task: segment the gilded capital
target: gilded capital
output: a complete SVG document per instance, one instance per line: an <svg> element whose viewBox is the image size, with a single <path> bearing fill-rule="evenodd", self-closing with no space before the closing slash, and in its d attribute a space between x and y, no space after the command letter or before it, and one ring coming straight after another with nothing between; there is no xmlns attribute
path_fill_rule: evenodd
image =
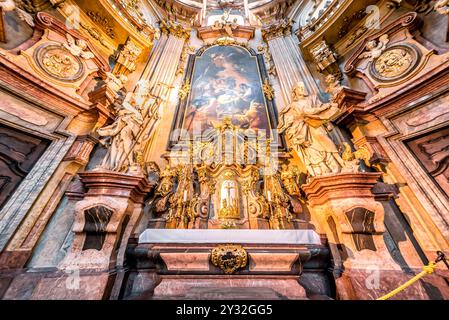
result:
<svg viewBox="0 0 449 320"><path fill-rule="evenodd" d="M292 28L294 21L290 19L285 19L283 20L278 22L274 24L267 25L262 28L262 36L264 40L266 42L275 38L291 35L292 29Z"/></svg>
<svg viewBox="0 0 449 320"><path fill-rule="evenodd" d="M160 26L161 32L164 34L169 35L173 35L178 38L187 40L190 38L191 28L184 27L182 24L170 21L161 21Z"/></svg>

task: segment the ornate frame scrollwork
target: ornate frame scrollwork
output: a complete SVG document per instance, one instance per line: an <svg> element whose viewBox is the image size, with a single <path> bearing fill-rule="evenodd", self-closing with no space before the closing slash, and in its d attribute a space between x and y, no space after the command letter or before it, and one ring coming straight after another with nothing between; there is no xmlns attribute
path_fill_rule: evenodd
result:
<svg viewBox="0 0 449 320"><path fill-rule="evenodd" d="M191 89L193 75L195 67L196 59L201 57L206 50L215 46L233 46L242 48L255 58L257 63L262 89L265 84L270 83L269 76L266 67L263 54L258 54L251 48L244 44L231 39L226 38L209 45L206 45L201 48L194 54L190 54L183 82L183 84L189 83ZM174 120L171 127L171 132L182 129L183 119L189 101L190 89L186 96L184 94L185 90L182 90L176 110ZM265 103L268 115L268 120L272 129L278 128L278 114L274 98L274 92L267 93L267 91L264 91L265 97ZM167 147L168 151L172 150L174 146L181 142L181 137L177 136L178 141L169 141ZM286 143L284 138L282 135L279 142L282 150L286 150Z"/></svg>

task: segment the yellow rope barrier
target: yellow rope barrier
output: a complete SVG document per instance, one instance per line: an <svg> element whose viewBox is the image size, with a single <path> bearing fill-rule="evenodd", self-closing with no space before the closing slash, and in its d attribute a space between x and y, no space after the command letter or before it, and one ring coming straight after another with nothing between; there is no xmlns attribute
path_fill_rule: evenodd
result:
<svg viewBox="0 0 449 320"><path fill-rule="evenodd" d="M382 296L376 300L387 300L399 293L403 291L410 286L421 279L422 278L427 275L434 273L437 266L437 263L433 262L430 262L429 265L423 267L423 271L396 289L386 295Z"/></svg>

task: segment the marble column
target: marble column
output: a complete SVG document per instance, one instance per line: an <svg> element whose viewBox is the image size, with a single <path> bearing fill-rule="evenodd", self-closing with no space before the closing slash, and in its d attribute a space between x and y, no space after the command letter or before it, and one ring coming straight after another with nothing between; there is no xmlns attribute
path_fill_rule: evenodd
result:
<svg viewBox="0 0 449 320"><path fill-rule="evenodd" d="M285 105L291 103L291 93L294 86L297 82L303 82L311 95L322 97L319 87L315 82L305 62L299 49L299 45L292 33L292 23L286 20L280 24L265 26L262 31L264 40L268 45L271 54L276 68L280 84Z"/></svg>
<svg viewBox="0 0 449 320"><path fill-rule="evenodd" d="M144 151L145 158L147 159L153 148L154 138L160 130L160 120L164 118L164 115L169 107L169 101L176 77L176 73L181 57L185 42L190 38L190 29L184 29L180 24L169 23L161 23L161 30L162 34L157 44L143 73L141 80L147 81L152 95L161 98L161 103L159 107L159 113L156 118L157 123L152 124L148 127L148 131L144 137L145 142Z"/></svg>

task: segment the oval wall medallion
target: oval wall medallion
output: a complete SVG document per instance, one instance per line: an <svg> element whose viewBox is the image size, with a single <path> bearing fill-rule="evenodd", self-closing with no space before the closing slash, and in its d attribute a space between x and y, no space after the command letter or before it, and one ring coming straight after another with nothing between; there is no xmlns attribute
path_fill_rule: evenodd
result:
<svg viewBox="0 0 449 320"><path fill-rule="evenodd" d="M39 67L47 74L53 78L61 81L72 82L79 80L84 74L84 66L80 58L73 55L66 49L62 46L58 45L44 45L36 50L35 59Z"/></svg>
<svg viewBox="0 0 449 320"><path fill-rule="evenodd" d="M389 82L398 80L410 74L419 64L421 56L420 51L412 45L403 44L401 45L395 45L390 47L383 52L381 56L372 62L370 68L370 73L372 77L381 82Z"/></svg>

